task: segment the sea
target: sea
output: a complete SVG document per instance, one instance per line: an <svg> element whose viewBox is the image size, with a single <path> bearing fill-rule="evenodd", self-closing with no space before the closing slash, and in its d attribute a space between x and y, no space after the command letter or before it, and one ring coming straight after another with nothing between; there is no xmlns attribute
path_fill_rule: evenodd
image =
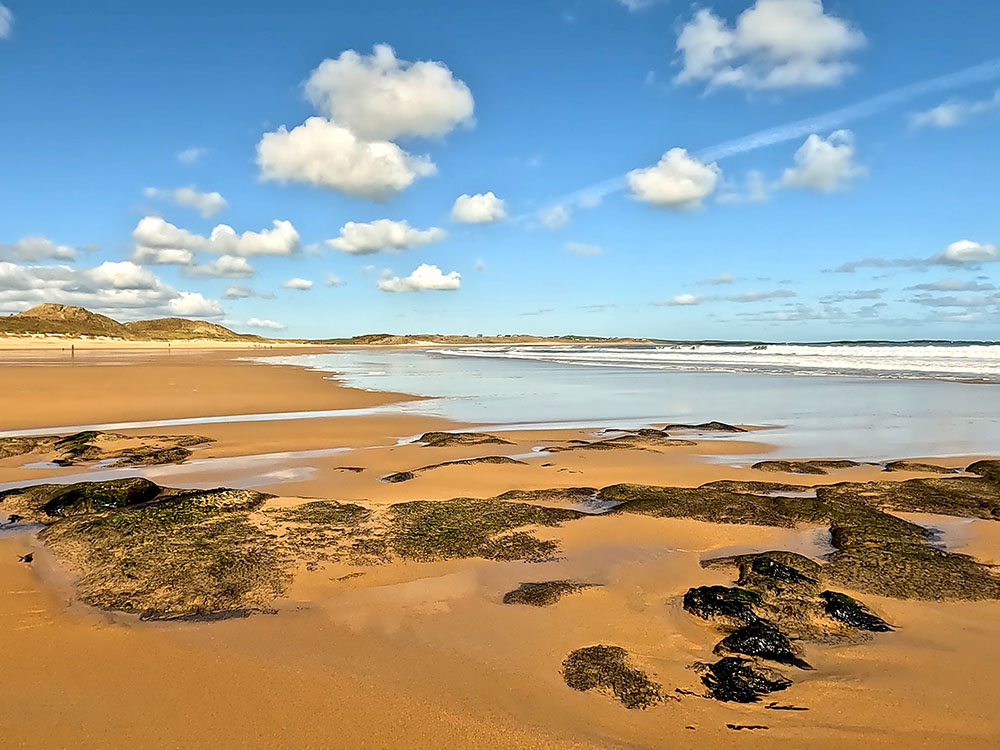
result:
<svg viewBox="0 0 1000 750"><path fill-rule="evenodd" d="M695 423L714 420L774 428L753 436L771 445L768 457L834 457L866 460L917 457L1000 454L1000 344L948 342L842 342L822 344L676 344L633 346L540 346L536 345L344 350L328 353L261 358L261 362L298 365L325 372L354 387L427 396L429 400L400 405L398 410L438 415L466 424L495 430L572 427L602 429L680 422Z"/></svg>

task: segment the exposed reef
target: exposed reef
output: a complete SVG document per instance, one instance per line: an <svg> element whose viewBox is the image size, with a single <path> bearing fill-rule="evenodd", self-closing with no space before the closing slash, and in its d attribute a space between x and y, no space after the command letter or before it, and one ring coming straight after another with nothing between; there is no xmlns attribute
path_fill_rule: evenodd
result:
<svg viewBox="0 0 1000 750"><path fill-rule="evenodd" d="M750 468L762 471L814 475L826 475L831 470L839 470L863 466L863 463L849 460L767 460L754 463Z"/></svg>
<svg viewBox="0 0 1000 750"><path fill-rule="evenodd" d="M441 468L453 466L461 466L481 464L510 465L525 465L525 462L504 456L488 456L455 460L425 466L410 470L393 473L382 477L382 481L392 483L410 481L415 478L421 473Z"/></svg>
<svg viewBox="0 0 1000 750"><path fill-rule="evenodd" d="M463 447L488 444L513 445L511 442L490 434L474 432L429 432L422 435L417 441L428 447Z"/></svg>
<svg viewBox="0 0 1000 750"><path fill-rule="evenodd" d="M96 431L85 431L66 436L53 435L49 436L0 438L0 459L29 455L45 458L53 464L64 466L106 462L112 467L119 467L176 463L182 462L191 456L190 448L211 443L214 439L193 435L133 436L116 433Z"/></svg>
<svg viewBox="0 0 1000 750"><path fill-rule="evenodd" d="M697 445L695 441L674 439L659 430L642 430L617 437L595 441L573 440L562 446L550 446L543 449L548 452L553 453L582 450L634 450L659 451L665 448Z"/></svg>

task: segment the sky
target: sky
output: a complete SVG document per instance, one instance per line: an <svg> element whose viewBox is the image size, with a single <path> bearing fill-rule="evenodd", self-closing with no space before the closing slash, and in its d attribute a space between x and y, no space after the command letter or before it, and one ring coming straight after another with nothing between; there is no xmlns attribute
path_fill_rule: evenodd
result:
<svg viewBox="0 0 1000 750"><path fill-rule="evenodd" d="M332 337L374 332L575 334L794 341L846 339L1000 339L1000 46L1000 4L985 0L704 0L511 0L503 3L294 0L183 0L150 4L131 0L0 0L0 313L18 312L41 302L76 304L124 320L173 315L211 320L245 332L294 337Z"/></svg>

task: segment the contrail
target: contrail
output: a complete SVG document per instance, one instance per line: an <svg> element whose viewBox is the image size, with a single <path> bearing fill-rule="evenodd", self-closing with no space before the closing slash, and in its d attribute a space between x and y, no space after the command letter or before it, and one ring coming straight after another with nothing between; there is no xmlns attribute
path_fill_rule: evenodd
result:
<svg viewBox="0 0 1000 750"><path fill-rule="evenodd" d="M708 147L692 154L701 161L718 161L734 155L744 153L842 126L848 123L869 117L925 94L948 91L975 83L1000 78L1000 58L995 58L964 70L898 88L837 110L782 125ZM626 189L626 175L620 175L565 196L551 205L571 205L586 197L602 197ZM523 215L515 220L526 218L532 215Z"/></svg>

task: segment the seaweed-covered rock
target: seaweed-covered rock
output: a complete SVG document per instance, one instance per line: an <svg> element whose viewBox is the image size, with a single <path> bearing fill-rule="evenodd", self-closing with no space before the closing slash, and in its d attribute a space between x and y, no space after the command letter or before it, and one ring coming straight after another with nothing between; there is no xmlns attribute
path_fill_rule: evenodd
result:
<svg viewBox="0 0 1000 750"><path fill-rule="evenodd" d="M387 475L381 478L381 481L388 483L399 483L413 480L418 475L411 471L402 471Z"/></svg>
<svg viewBox="0 0 1000 750"><path fill-rule="evenodd" d="M418 441L428 447L452 447L456 446L460 447L489 444L496 444L511 445L511 442L490 434L473 432L428 432L421 436Z"/></svg>
<svg viewBox="0 0 1000 750"><path fill-rule="evenodd" d="M612 694L628 709L646 709L662 701L662 690L660 685L650 679L646 673L630 664L627 650L617 646L596 645L572 651L563 662L562 669L564 679L568 686L579 691L596 690Z"/></svg>
<svg viewBox="0 0 1000 750"><path fill-rule="evenodd" d="M827 474L829 470L836 470L863 466L859 462L848 460L767 460L753 464L751 468L763 471L800 474L823 475Z"/></svg>
<svg viewBox="0 0 1000 750"><path fill-rule="evenodd" d="M797 656L788 637L770 623L758 620L726 636L716 647L715 653L724 653L741 654L770 660L804 669L811 669L810 665Z"/></svg>
<svg viewBox="0 0 1000 750"><path fill-rule="evenodd" d="M4 503L4 508L12 508L33 522L48 523L56 518L100 512L145 502L157 496L161 490L155 483L140 477L98 482L84 482L69 484L46 484L14 489L0 493L0 503Z"/></svg>
<svg viewBox="0 0 1000 750"><path fill-rule="evenodd" d="M705 620L716 621L726 626L735 627L756 622L760 619L753 606L761 603L760 595L752 591L736 587L714 586L702 586L689 589L683 600L683 606L685 610Z"/></svg>
<svg viewBox="0 0 1000 750"><path fill-rule="evenodd" d="M985 477L916 478L899 482L842 483L817 489L818 497L828 502L863 503L882 510L933 513L957 516L1000 520L1000 484Z"/></svg>
<svg viewBox="0 0 1000 750"><path fill-rule="evenodd" d="M786 689L791 685L792 681L784 677L776 671L754 665L752 661L736 657L726 657L713 664L695 665L700 672L702 681L708 689L709 696L717 700L725 702L751 703L759 701L761 696Z"/></svg>
<svg viewBox="0 0 1000 750"><path fill-rule="evenodd" d="M792 566L779 561L773 557L766 555L759 555L754 557L750 564L748 572L753 575L760 576L786 583L816 583L816 579L805 575Z"/></svg>
<svg viewBox="0 0 1000 750"><path fill-rule="evenodd" d="M381 478L385 482L395 483L413 480L419 474L436 469L453 466L460 466L482 464L495 464L524 465L525 462L504 456L487 456L449 461L421 467L408 471L394 473Z"/></svg>
<svg viewBox="0 0 1000 750"><path fill-rule="evenodd" d="M939 474L955 474L958 470L953 468L943 467L938 465L906 460L897 460L886 462L883 466L883 470L887 472L913 472Z"/></svg>
<svg viewBox="0 0 1000 750"><path fill-rule="evenodd" d="M977 474L992 482L1000 484L1000 460L992 459L976 461L967 467L966 471L970 473Z"/></svg>
<svg viewBox="0 0 1000 750"><path fill-rule="evenodd" d="M53 435L10 438L0 438L0 459L26 454L48 455L51 461L57 465L68 466L112 459L116 459L114 466L148 465L181 462L191 455L190 447L210 443L213 439L192 435L154 435L136 436L89 430L62 437Z"/></svg>
<svg viewBox="0 0 1000 750"><path fill-rule="evenodd" d="M888 632L893 630L883 619L872 613L860 602L844 594L828 590L819 594L825 602L825 611L832 617L852 627L871 632Z"/></svg>
<svg viewBox="0 0 1000 750"><path fill-rule="evenodd" d="M503 598L503 603L507 605L517 604L541 607L552 605L568 594L577 592L599 585L590 583L581 583L563 580L535 582L525 582L520 584L518 588L506 593Z"/></svg>
<svg viewBox="0 0 1000 750"><path fill-rule="evenodd" d="M698 424L682 424L680 423L668 424L663 427L663 431L677 431L681 430L703 432L743 433L749 431L744 428L717 421L711 421Z"/></svg>
<svg viewBox="0 0 1000 750"><path fill-rule="evenodd" d="M644 430L608 439L593 441L568 441L569 445L563 446L546 446L545 451L553 453L581 450L632 450L659 451L664 448L697 445L694 441L670 438L667 434L656 430Z"/></svg>

